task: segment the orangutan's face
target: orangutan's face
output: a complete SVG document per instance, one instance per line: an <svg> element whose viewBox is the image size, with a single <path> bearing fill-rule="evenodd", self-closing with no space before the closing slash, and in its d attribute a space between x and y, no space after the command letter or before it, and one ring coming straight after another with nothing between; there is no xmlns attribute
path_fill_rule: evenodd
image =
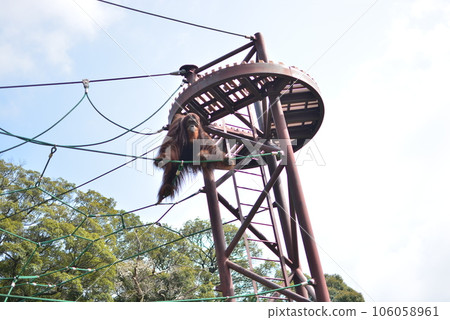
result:
<svg viewBox="0 0 450 320"><path fill-rule="evenodd" d="M199 131L198 124L195 119L189 119L187 122L187 127L186 129L188 133L190 142L193 142L193 140L198 139L199 135Z"/></svg>

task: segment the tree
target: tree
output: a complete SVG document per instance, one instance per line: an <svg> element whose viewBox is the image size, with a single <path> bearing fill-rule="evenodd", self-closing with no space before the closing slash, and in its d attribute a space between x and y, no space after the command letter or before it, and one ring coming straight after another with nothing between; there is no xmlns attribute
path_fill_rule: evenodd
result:
<svg viewBox="0 0 450 320"><path fill-rule="evenodd" d="M331 275L326 274L325 277L330 296L330 300L333 302L364 302L364 298L363 298L362 294L357 292L346 284L345 283L340 275L335 274Z"/></svg>
<svg viewBox="0 0 450 320"><path fill-rule="evenodd" d="M207 298L214 297L213 285L210 280L210 273L195 265L188 255L191 244L177 231L172 229L165 225L158 224L134 229L133 232L124 233L118 244L119 250L123 252L125 257L133 257L118 265L118 275L116 281L115 301L160 301Z"/></svg>
<svg viewBox="0 0 450 320"><path fill-rule="evenodd" d="M90 190L86 192L74 190L74 185L62 179L40 178L40 174L0 160L0 288L0 293L5 294L9 293L20 296L42 296L56 299L86 301L111 301L115 271L114 267L103 269L101 278L88 270L100 269L116 260L114 253L115 235L101 239L102 235L109 234L113 229L112 220L95 216L100 215L116 214L115 201Z"/></svg>
<svg viewBox="0 0 450 320"><path fill-rule="evenodd" d="M162 225L144 225L138 216L116 210L114 200L91 190L85 192L75 189L74 185L62 179L41 178L38 172L25 169L0 160L0 294L27 297L33 296L66 300L91 301L151 301L214 297L213 273L196 265L188 255L190 243L177 231ZM21 300L9 297L9 301Z"/></svg>
<svg viewBox="0 0 450 320"><path fill-rule="evenodd" d="M222 295L214 289L220 284L214 244L209 221L197 219L188 221L178 230L163 224L144 224L137 215L117 210L115 201L91 190L84 192L63 179L49 179L36 172L0 160L0 294L8 296L9 301L26 300L28 296L77 301L153 301L212 298ZM362 295L347 286L339 275L325 275L332 301L364 301ZM229 259L249 269L247 249L251 257L262 257L262 251L253 241L246 247L241 239ZM254 293L251 279L233 271L233 281L236 294ZM261 275L275 277L281 273L273 261L266 261L255 266L253 271ZM226 242L230 243L238 228L230 223L223 226ZM267 289L259 285L259 291ZM23 297L14 299L11 295Z"/></svg>
<svg viewBox="0 0 450 320"><path fill-rule="evenodd" d="M179 231L164 225L157 226L153 225L143 230L137 231L133 234L126 234L123 243L125 247L120 250L127 251L127 255L139 254L137 257L118 266L118 278L116 284L116 301L149 301L195 299L211 298L220 296L220 293L214 290L220 283L214 245L209 221L205 220L195 219L186 222ZM251 280L237 273L233 277L236 294L250 293L252 288ZM248 268L248 261L243 240L237 246L230 259ZM237 227L225 224L224 229L226 240L230 241L236 232ZM273 272L273 262L265 262L258 267L256 271ZM250 244L251 255L257 257L261 255L261 250L254 244ZM144 248L152 249L141 255Z"/></svg>

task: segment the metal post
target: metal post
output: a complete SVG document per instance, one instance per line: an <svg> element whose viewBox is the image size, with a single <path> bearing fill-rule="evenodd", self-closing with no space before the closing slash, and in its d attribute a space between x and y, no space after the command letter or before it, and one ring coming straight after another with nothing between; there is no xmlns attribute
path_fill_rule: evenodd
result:
<svg viewBox="0 0 450 320"><path fill-rule="evenodd" d="M287 201L286 201L281 183L281 179L277 180L273 188L276 203L276 207L278 211L279 216L282 230L284 236L287 252L289 257L295 264L299 264L299 260L298 253L294 252L293 245L293 240L291 230L291 223L289 215L287 211ZM277 162L274 156L270 157L267 157L266 162L267 162L270 174L273 174L277 166Z"/></svg>
<svg viewBox="0 0 450 320"><path fill-rule="evenodd" d="M279 217L285 244L289 258L295 263L299 264L299 260L298 255L294 252L292 244L291 225L288 212L287 214L287 204L281 183L281 180L277 180L274 185L273 190L276 202L275 205L277 209ZM264 120L263 120L265 116L263 111L262 106L260 101L254 103L254 107L257 118L257 123L260 129L265 132L270 131L270 128L265 128L264 125ZM265 158L271 175L273 174L277 166L275 156ZM265 168L261 167L261 171L264 178L264 169ZM252 124L254 124L253 118L251 117Z"/></svg>
<svg viewBox="0 0 450 320"><path fill-rule="evenodd" d="M311 274L315 281L316 295L318 301L325 302L330 301L329 295L318 252L303 192L297 169L295 163L295 158L292 146L288 142L286 148L287 171L288 183L291 188L291 194L293 198L294 207L298 218L305 250L307 256ZM273 118L277 132L278 138L286 142L290 141L290 138L281 104L278 97L271 97L271 107Z"/></svg>
<svg viewBox="0 0 450 320"><path fill-rule="evenodd" d="M295 163L294 151L291 144L287 143L286 154L288 183L291 188L290 196L292 196L295 210L298 218L305 250L307 256L311 274L315 281L315 285L317 300L323 302L330 301L329 295L318 252L316 245L310 220L304 197L300 180ZM269 96L270 102L273 119L277 133L279 139L286 142L290 141L290 137L280 100L278 96ZM257 33L255 36L255 46L257 50L257 54L258 60L268 61L264 40L261 34Z"/></svg>
<svg viewBox="0 0 450 320"><path fill-rule="evenodd" d="M223 227L221 217L216 186L216 182L214 176L214 169L204 168L202 169L205 185L204 189L207 199L208 206L211 224L211 228L214 241L220 280L220 286L216 289L220 291L224 297L234 296L234 289L230 270L226 263L228 260L225 254L226 245ZM197 67L194 65L185 65L180 68L180 70L184 71L184 76L188 83L192 84L197 78ZM234 297L233 299L229 299L229 301L235 301Z"/></svg>
<svg viewBox="0 0 450 320"><path fill-rule="evenodd" d="M274 186L274 194L280 219L281 225L285 240L286 248L289 256L294 263L299 263L298 254L294 253L292 245L292 240L291 227L288 213L287 212L287 201L286 201L280 179ZM268 63L268 57L265 49L265 45L264 40L261 33L255 33L255 46L257 53L257 59ZM267 161L270 174L273 174L277 165L276 162L275 157L268 157ZM259 112L261 115L257 118L262 121L262 110L261 106L258 107L260 108ZM270 130L270 128L263 128L266 132Z"/></svg>
<svg viewBox="0 0 450 320"><path fill-rule="evenodd" d="M296 301L306 302L310 301L306 298L288 289L281 289L283 288L275 283L270 281L259 275L246 269L239 265L230 261L227 262L227 263L229 267L238 272L248 277L257 281L271 289L280 289L282 290L278 291L283 294L287 297L292 299Z"/></svg>
<svg viewBox="0 0 450 320"><path fill-rule="evenodd" d="M216 185L212 169L204 168L203 173L205 187L204 189L206 194L213 236L220 279L220 285L219 289L224 297L234 296L233 284L230 271L227 265L228 260L225 254L225 250L226 246L223 228L217 194ZM230 301L235 301L235 299L230 299Z"/></svg>

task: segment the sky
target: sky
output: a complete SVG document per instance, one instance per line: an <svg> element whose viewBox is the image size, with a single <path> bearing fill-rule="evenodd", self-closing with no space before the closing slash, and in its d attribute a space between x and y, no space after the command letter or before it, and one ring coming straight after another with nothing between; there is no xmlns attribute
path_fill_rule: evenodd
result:
<svg viewBox="0 0 450 320"><path fill-rule="evenodd" d="M113 0L127 6L240 34L252 35L260 31L265 38L269 59L298 67L308 72L318 84L325 103L325 117L321 128L310 144L297 154L298 168L325 273L339 273L349 285L364 295L366 301L450 301L448 267L450 263L449 204L446 195L449 188L450 100L446 88L450 71L450 3L444 0L275 1L169 1ZM110 78L174 72L185 64L202 65L246 43L245 38L197 28L117 8L92 0L3 0L0 15L0 86ZM14 89L0 89L0 127L20 136L32 137L48 128L74 107L84 94L83 85L72 85ZM182 79L177 76L160 77L89 84L89 96L97 108L109 118L126 127L135 126L161 106L180 85ZM154 203L161 176L146 161L138 161L90 184L82 190L92 189L116 200L118 209L130 210ZM106 140L124 132L100 117L84 99L68 117L39 139L59 144L84 144ZM80 184L125 162L127 158L59 148L50 161L45 175ZM51 147L27 144L2 154L0 158L42 172ZM122 138L95 148L123 154L157 146L164 136L158 135L143 139L128 133ZM202 194L169 214L164 222L176 226L196 217L205 218L206 206ZM138 129L155 132L167 123L170 103ZM181 198L201 188L201 177L195 177L182 191ZM161 214L160 208L140 211L143 220L152 221ZM20 141L1 135L0 151L13 146Z"/></svg>

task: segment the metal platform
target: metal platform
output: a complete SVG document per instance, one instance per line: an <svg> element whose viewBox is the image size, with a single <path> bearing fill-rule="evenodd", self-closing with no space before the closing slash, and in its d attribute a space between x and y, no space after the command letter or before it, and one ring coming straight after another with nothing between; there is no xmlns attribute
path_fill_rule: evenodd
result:
<svg viewBox="0 0 450 320"><path fill-rule="evenodd" d="M271 106L268 101L267 97L279 97L286 120L291 139L296 140L293 144L294 151L298 150L315 135L322 123L324 115L324 105L317 84L308 74L294 67L288 67L282 64L270 62L248 62L244 62L209 72L205 74L195 74L195 79L175 100L170 111L169 118L169 123L176 113L182 113L193 112L199 115L206 126L209 126L211 133L221 136L228 137L235 135L242 138L276 140L277 135L270 111ZM255 130L254 125L238 111L260 101L262 108L262 114L258 115L260 126ZM212 123L229 115L235 115L244 125L238 128L228 124L225 129ZM253 137L255 131L258 137Z"/></svg>

